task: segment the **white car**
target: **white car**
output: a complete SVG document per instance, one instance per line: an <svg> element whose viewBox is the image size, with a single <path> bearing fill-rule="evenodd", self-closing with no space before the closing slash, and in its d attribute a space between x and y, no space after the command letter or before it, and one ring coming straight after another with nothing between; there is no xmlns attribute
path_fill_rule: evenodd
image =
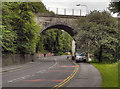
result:
<svg viewBox="0 0 120 89"><path fill-rule="evenodd" d="M85 53L77 53L76 52L75 57L76 62L82 62L80 61L86 62L86 58Z"/></svg>

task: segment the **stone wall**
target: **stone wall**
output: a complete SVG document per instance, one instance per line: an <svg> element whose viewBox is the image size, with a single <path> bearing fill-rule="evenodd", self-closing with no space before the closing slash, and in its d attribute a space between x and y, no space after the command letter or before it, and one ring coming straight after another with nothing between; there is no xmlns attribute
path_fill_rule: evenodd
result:
<svg viewBox="0 0 120 89"><path fill-rule="evenodd" d="M44 56L44 54L40 53L38 54L3 54L2 57L2 64L3 68L5 66L13 65L24 64L28 62L33 62L39 58L43 58ZM47 52L46 56L51 56L54 54L48 53Z"/></svg>
<svg viewBox="0 0 120 89"><path fill-rule="evenodd" d="M2 57L2 66L14 65L28 63L26 62L35 61L36 60L36 56L35 55L25 54L3 54Z"/></svg>

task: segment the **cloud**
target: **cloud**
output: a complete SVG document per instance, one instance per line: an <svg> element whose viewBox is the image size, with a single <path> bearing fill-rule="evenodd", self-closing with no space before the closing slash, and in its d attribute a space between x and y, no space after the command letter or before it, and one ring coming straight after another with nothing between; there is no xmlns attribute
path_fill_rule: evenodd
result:
<svg viewBox="0 0 120 89"><path fill-rule="evenodd" d="M75 1L71 0L58 0L60 1L54 0L42 0L42 2L46 5L47 9L48 7L50 11L51 10L55 12L57 11L56 8L60 9L58 10L58 14L64 14L64 9L66 9L67 13L67 14L71 15L72 13L72 9L74 9L74 14L79 15L80 13L80 8L82 12L82 15L85 15L87 13L87 9L90 11L96 10L100 11L107 10L107 8L109 5L110 1L108 0L73 0ZM82 6L76 6L77 3L78 5L78 3L82 5L86 5L88 7Z"/></svg>
<svg viewBox="0 0 120 89"><path fill-rule="evenodd" d="M112 0L73 0L75 1L71 0L58 0L60 1L54 0L43 0L41 1L48 2L110 2Z"/></svg>

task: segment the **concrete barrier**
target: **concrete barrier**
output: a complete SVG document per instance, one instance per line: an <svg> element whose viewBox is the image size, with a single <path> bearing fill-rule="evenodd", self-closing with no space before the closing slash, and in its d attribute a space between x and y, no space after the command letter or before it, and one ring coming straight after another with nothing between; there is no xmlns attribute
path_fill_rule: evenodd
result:
<svg viewBox="0 0 120 89"><path fill-rule="evenodd" d="M28 62L33 62L39 58L45 57L44 56L44 54L43 53L39 53L37 54L3 54L2 57L2 64L3 68L5 66L13 65L24 64ZM46 56L51 56L54 54L50 53L47 53Z"/></svg>
<svg viewBox="0 0 120 89"><path fill-rule="evenodd" d="M13 65L22 64L32 61L36 60L36 56L33 54L3 54L2 57L2 66L6 66Z"/></svg>

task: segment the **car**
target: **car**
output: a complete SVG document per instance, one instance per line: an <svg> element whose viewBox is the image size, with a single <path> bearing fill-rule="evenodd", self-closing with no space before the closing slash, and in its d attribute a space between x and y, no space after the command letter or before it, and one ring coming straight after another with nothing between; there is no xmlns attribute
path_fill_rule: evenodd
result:
<svg viewBox="0 0 120 89"><path fill-rule="evenodd" d="M66 55L71 55L71 53L70 52L66 52L65 51Z"/></svg>
<svg viewBox="0 0 120 89"><path fill-rule="evenodd" d="M81 61L86 62L86 54L84 53L76 53L75 56L76 63L81 62Z"/></svg>
<svg viewBox="0 0 120 89"><path fill-rule="evenodd" d="M71 53L69 52L65 52L66 56L67 54L67 59L69 59L71 55Z"/></svg>

